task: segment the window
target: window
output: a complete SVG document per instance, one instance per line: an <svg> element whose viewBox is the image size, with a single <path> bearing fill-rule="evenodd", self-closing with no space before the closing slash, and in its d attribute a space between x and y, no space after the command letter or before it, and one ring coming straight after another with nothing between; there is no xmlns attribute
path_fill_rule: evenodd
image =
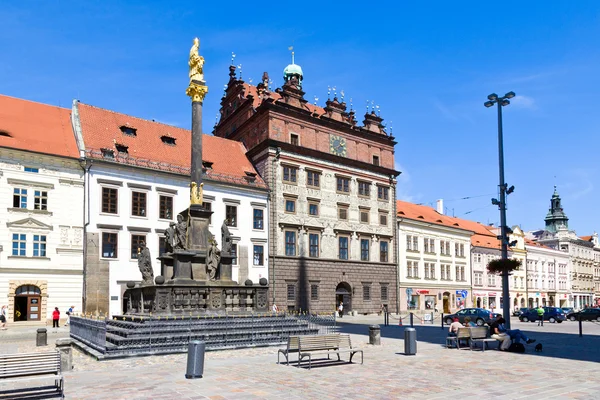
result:
<svg viewBox="0 0 600 400"><path fill-rule="evenodd" d="M159 256L164 255L162 254L166 253L166 238L163 236L159 236L159 247L158 245L159 251Z"/></svg>
<svg viewBox="0 0 600 400"><path fill-rule="evenodd" d="M141 249L141 248L145 242L146 236L144 235L138 235L132 234L131 237L131 259L137 259L138 257L138 249L142 250Z"/></svg>
<svg viewBox="0 0 600 400"><path fill-rule="evenodd" d="M295 256L296 254L296 232L290 231L285 231L285 255L288 256Z"/></svg>
<svg viewBox="0 0 600 400"><path fill-rule="evenodd" d="M428 238L424 238L424 251L425 253L429 253L429 240Z"/></svg>
<svg viewBox="0 0 600 400"><path fill-rule="evenodd" d="M370 249L370 241L367 239L361 239L360 241L361 257L361 261L369 261L370 259L369 255Z"/></svg>
<svg viewBox="0 0 600 400"><path fill-rule="evenodd" d="M38 190L34 191L34 209L37 210L47 210L47 197L48 199L47 191L36 191Z"/></svg>
<svg viewBox="0 0 600 400"><path fill-rule="evenodd" d="M232 265L238 265L237 252L237 243L232 243L231 247Z"/></svg>
<svg viewBox="0 0 600 400"><path fill-rule="evenodd" d="M46 236L44 235L33 235L33 256L36 257L46 257Z"/></svg>
<svg viewBox="0 0 600 400"><path fill-rule="evenodd" d="M315 233L310 233L309 236L309 257L311 257L315 258L319 257L319 235Z"/></svg>
<svg viewBox="0 0 600 400"><path fill-rule="evenodd" d="M287 300L290 301L295 301L295 284L288 284L287 287Z"/></svg>
<svg viewBox="0 0 600 400"><path fill-rule="evenodd" d="M441 267L441 280L451 280L450 265L446 264L442 264Z"/></svg>
<svg viewBox="0 0 600 400"><path fill-rule="evenodd" d="M474 254L474 262L477 263L481 263L482 258L481 254L477 253L479 254Z"/></svg>
<svg viewBox="0 0 600 400"><path fill-rule="evenodd" d="M287 199L285 201L285 212L288 213L295 213L295 207L296 203L295 200Z"/></svg>
<svg viewBox="0 0 600 400"><path fill-rule="evenodd" d="M295 167L287 166L283 166L283 180L284 182L296 184L297 180L297 173L298 169Z"/></svg>
<svg viewBox="0 0 600 400"><path fill-rule="evenodd" d="M387 226L387 214L380 214L379 217L379 224L382 226Z"/></svg>
<svg viewBox="0 0 600 400"><path fill-rule="evenodd" d="M380 289L381 296L381 300L386 301L388 300L388 285L386 284L381 284Z"/></svg>
<svg viewBox="0 0 600 400"><path fill-rule="evenodd" d="M24 167L24 172L39 173L39 168L28 167Z"/></svg>
<svg viewBox="0 0 600 400"><path fill-rule="evenodd" d="M480 272L475 272L474 275L474 285L477 286L482 286L483 284L483 274Z"/></svg>
<svg viewBox="0 0 600 400"><path fill-rule="evenodd" d="M448 241L445 242L446 255L450 256L450 242Z"/></svg>
<svg viewBox="0 0 600 400"><path fill-rule="evenodd" d="M380 241L380 262L388 262L388 251L389 243L386 241Z"/></svg>
<svg viewBox="0 0 600 400"><path fill-rule="evenodd" d="M419 278L418 263L417 261L407 261L407 277L410 278Z"/></svg>
<svg viewBox="0 0 600 400"><path fill-rule="evenodd" d="M367 210L360 210L360 222L363 223L369 223L369 211Z"/></svg>
<svg viewBox="0 0 600 400"><path fill-rule="evenodd" d="M341 220L348 220L348 207L346 206L338 206L338 219Z"/></svg>
<svg viewBox="0 0 600 400"><path fill-rule="evenodd" d="M359 181L358 184L358 192L359 196L368 197L370 196L370 183L366 182Z"/></svg>
<svg viewBox="0 0 600 400"><path fill-rule="evenodd" d="M378 199L381 200L389 200L389 189L388 187L378 186Z"/></svg>
<svg viewBox="0 0 600 400"><path fill-rule="evenodd" d="M102 187L102 213L117 214L118 198L118 189L112 188Z"/></svg>
<svg viewBox="0 0 600 400"><path fill-rule="evenodd" d="M459 255L459 244L457 243L455 243L455 256L458 257Z"/></svg>
<svg viewBox="0 0 600 400"><path fill-rule="evenodd" d="M117 258L118 254L117 252L118 248L118 234L116 233L102 232L102 257L107 258Z"/></svg>
<svg viewBox="0 0 600 400"><path fill-rule="evenodd" d="M131 127L125 126L121 126L120 129L123 134L134 137L136 136L137 129Z"/></svg>
<svg viewBox="0 0 600 400"><path fill-rule="evenodd" d="M459 281L465 281L465 266L457 265L456 268L456 280Z"/></svg>
<svg viewBox="0 0 600 400"><path fill-rule="evenodd" d="M159 217L160 219L164 219L171 220L173 217L173 197L160 195L159 198Z"/></svg>
<svg viewBox="0 0 600 400"><path fill-rule="evenodd" d="M314 301L318 301L319 299L319 286L316 284L311 284L311 300Z"/></svg>
<svg viewBox="0 0 600 400"><path fill-rule="evenodd" d="M145 217L146 215L146 198L147 196L145 192L137 192L133 191L132 194L132 216L136 216Z"/></svg>
<svg viewBox="0 0 600 400"><path fill-rule="evenodd" d="M203 202L202 207L207 211L212 211L212 203L210 202ZM209 217L209 226L211 223L212 217L212 213Z"/></svg>
<svg viewBox="0 0 600 400"><path fill-rule="evenodd" d="M459 247L458 248L456 256L459 257L464 257L464 244L462 243L460 244L455 244Z"/></svg>
<svg viewBox="0 0 600 400"><path fill-rule="evenodd" d="M115 144L116 149L120 156L124 156L128 155L128 146L122 144L116 143Z"/></svg>
<svg viewBox="0 0 600 400"><path fill-rule="evenodd" d="M26 256L26 234L13 234L12 237L12 255L15 256Z"/></svg>
<svg viewBox="0 0 600 400"><path fill-rule="evenodd" d="M309 203L309 215L318 216L319 214L319 204L317 203Z"/></svg>
<svg viewBox="0 0 600 400"><path fill-rule="evenodd" d="M290 143L293 145L298 146L299 144L299 136L296 134L291 134L290 137Z"/></svg>
<svg viewBox="0 0 600 400"><path fill-rule="evenodd" d="M229 226L236 227L237 225L237 206L226 205L226 225Z"/></svg>
<svg viewBox="0 0 600 400"><path fill-rule="evenodd" d="M27 189L17 188L15 188L13 193L13 207L16 208L21 208L26 209L27 207Z"/></svg>
<svg viewBox="0 0 600 400"><path fill-rule="evenodd" d="M307 186L314 187L320 187L320 174L319 172L307 170L307 183L306 181Z"/></svg>
<svg viewBox="0 0 600 400"><path fill-rule="evenodd" d="M413 246L412 248L414 251L418 251L419 249L418 242L418 238L417 236L413 236Z"/></svg>
<svg viewBox="0 0 600 400"><path fill-rule="evenodd" d="M338 243L339 249L338 258L344 260L348 260L348 250L349 238L345 236L340 236L338 239Z"/></svg>
<svg viewBox="0 0 600 400"><path fill-rule="evenodd" d="M258 266L263 266L264 264L264 247L261 245L254 245L253 248L253 265Z"/></svg>
<svg viewBox="0 0 600 400"><path fill-rule="evenodd" d="M492 274L488 274L488 286L495 286L496 284L496 275Z"/></svg>
<svg viewBox="0 0 600 400"><path fill-rule="evenodd" d="M432 253L436 253L435 246L435 239L431 239L433 238L429 239L429 252Z"/></svg>
<svg viewBox="0 0 600 400"><path fill-rule="evenodd" d="M253 212L253 228L257 230L264 230L263 219L264 210L262 209L254 209Z"/></svg>
<svg viewBox="0 0 600 400"><path fill-rule="evenodd" d="M363 284L363 301L369 301L371 300L370 287L371 289L370 284Z"/></svg>
<svg viewBox="0 0 600 400"><path fill-rule="evenodd" d="M433 263L425 263L424 266L424 275L425 279L435 279L435 264Z"/></svg>
<svg viewBox="0 0 600 400"><path fill-rule="evenodd" d="M379 166L380 165L379 156L375 155L374 154L372 158L373 160L373 165Z"/></svg>
<svg viewBox="0 0 600 400"><path fill-rule="evenodd" d="M349 187L350 179L348 178L341 177L337 177L337 192L349 193Z"/></svg>
<svg viewBox="0 0 600 400"><path fill-rule="evenodd" d="M161 137L161 141L165 144L174 146L175 144L176 146L176 138L169 136L164 135L162 136Z"/></svg>
<svg viewBox="0 0 600 400"><path fill-rule="evenodd" d="M406 237L406 250L412 250L412 236L408 235Z"/></svg>

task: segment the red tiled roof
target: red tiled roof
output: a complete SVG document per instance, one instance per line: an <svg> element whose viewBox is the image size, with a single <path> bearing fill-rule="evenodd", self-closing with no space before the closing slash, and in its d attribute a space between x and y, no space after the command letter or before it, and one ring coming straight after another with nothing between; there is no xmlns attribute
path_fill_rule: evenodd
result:
<svg viewBox="0 0 600 400"><path fill-rule="evenodd" d="M258 95L258 91L256 86L243 82L242 86L244 89L244 97L253 96L253 107L255 108L259 107L264 99ZM305 103L305 108L312 113L320 117L326 113L323 108L313 104ZM281 100L281 95L274 91L269 91L266 98L271 98L276 102Z"/></svg>
<svg viewBox="0 0 600 400"><path fill-rule="evenodd" d="M82 133L88 157L104 160L102 149L114 150L115 162L136 166L189 175L191 159L191 131L189 130L139 118L81 103L77 103ZM268 188L246 156L246 147L240 142L203 134L203 161L214 163L204 176L209 179L255 187ZM122 126L136 129L136 136L130 136L121 132ZM163 135L175 139L175 145L163 143ZM127 155L117 152L117 145L127 146ZM248 181L246 172L256 174L255 181Z"/></svg>
<svg viewBox="0 0 600 400"><path fill-rule="evenodd" d="M0 147L11 148L73 158L80 158L75 138L72 129L70 119L70 109L62 108L7 96L0 95Z"/></svg>
<svg viewBox="0 0 600 400"><path fill-rule="evenodd" d="M582 240L587 241L591 241L593 236L589 235L590 236L583 236L579 238Z"/></svg>
<svg viewBox="0 0 600 400"><path fill-rule="evenodd" d="M438 213L436 210L430 207L422 205L418 205L413 203L397 200L396 204L397 210L397 217L426 222L434 224L448 226L456 229L471 230L460 225L457 219Z"/></svg>
<svg viewBox="0 0 600 400"><path fill-rule="evenodd" d="M525 245L538 247L548 249L553 249L550 247L545 245L527 238L525 238Z"/></svg>
<svg viewBox="0 0 600 400"><path fill-rule="evenodd" d="M472 246L478 247L482 247L496 249L501 249L501 242L494 236L476 234L471 237L471 242Z"/></svg>

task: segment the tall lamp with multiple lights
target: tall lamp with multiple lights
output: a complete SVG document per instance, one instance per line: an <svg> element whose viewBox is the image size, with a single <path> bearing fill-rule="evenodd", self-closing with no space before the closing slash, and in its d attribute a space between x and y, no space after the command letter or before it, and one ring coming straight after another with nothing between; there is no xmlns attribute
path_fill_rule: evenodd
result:
<svg viewBox="0 0 600 400"><path fill-rule="evenodd" d="M502 107L510 104L509 99L515 98L515 93L511 91L500 97L494 93L487 96L488 100L483 105L488 108L497 103L498 115L498 140L499 162L499 177L500 199L492 199L492 204L498 205L500 211L501 233L498 238L501 242L501 258L504 260L508 259L508 248L510 244L508 234L513 232L506 225L506 196L514 191L514 185L509 188L505 182L504 173L503 135L502 120ZM510 329L510 308L509 285L509 273L506 269L502 274L503 315L506 320L506 328Z"/></svg>

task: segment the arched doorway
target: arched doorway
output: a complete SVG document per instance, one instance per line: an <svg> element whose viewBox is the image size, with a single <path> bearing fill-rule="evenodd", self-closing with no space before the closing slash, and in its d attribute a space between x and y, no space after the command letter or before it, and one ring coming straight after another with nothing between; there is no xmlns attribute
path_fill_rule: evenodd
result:
<svg viewBox="0 0 600 400"><path fill-rule="evenodd" d="M346 282L342 282L337 285L336 290L335 296L336 300L335 308L337 309L340 303L343 303L343 309L344 313L349 313L352 309L352 290L350 285Z"/></svg>
<svg viewBox="0 0 600 400"><path fill-rule="evenodd" d="M479 297L477 297L476 303L476 307L479 308L481 308L481 298Z"/></svg>
<svg viewBox="0 0 600 400"><path fill-rule="evenodd" d="M15 290L14 307L14 321L40 321L42 311L41 296L41 292L40 288L34 285L21 285Z"/></svg>
<svg viewBox="0 0 600 400"><path fill-rule="evenodd" d="M450 313L450 293L448 292L444 292L443 295L443 312L447 314Z"/></svg>

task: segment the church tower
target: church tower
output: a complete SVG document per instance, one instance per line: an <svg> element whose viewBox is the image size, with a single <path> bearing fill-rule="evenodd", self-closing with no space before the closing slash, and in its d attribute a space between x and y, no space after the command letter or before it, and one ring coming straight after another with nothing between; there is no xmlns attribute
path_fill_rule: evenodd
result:
<svg viewBox="0 0 600 400"><path fill-rule="evenodd" d="M554 186L554 192L551 199L551 206L547 215L545 218L546 230L553 233L557 232L559 227L563 227L568 228L568 218L564 212L561 203L561 199L558 193L557 194L556 186Z"/></svg>

